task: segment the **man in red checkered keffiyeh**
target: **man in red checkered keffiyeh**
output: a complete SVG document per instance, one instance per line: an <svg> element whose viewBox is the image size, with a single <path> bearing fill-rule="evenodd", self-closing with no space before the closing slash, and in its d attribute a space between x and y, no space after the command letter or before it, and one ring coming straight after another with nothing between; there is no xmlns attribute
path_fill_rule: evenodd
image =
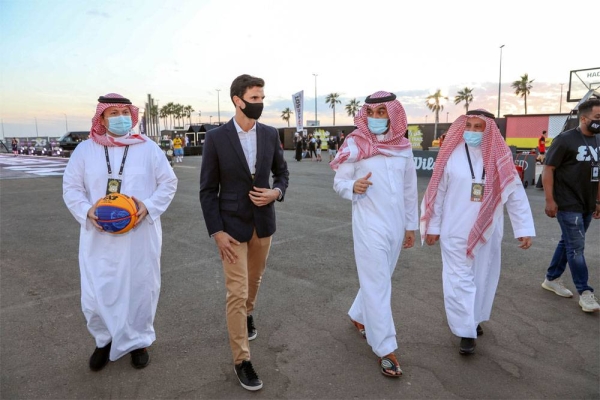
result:
<svg viewBox="0 0 600 400"><path fill-rule="evenodd" d="M402 373L394 351L398 348L391 308L391 279L402 249L414 247L415 231L418 227L418 196L416 172L411 145L405 137L407 125L404 109L394 94L380 91L368 97L354 120L358 128L349 135L330 165L335 170L334 189L341 197L352 202L352 228L355 256L360 287L357 295L348 313L353 323L379 358L380 372L387 376L399 377Z"/></svg>
<svg viewBox="0 0 600 400"><path fill-rule="evenodd" d="M453 333L461 338L460 354L470 354L474 352L476 336L482 332L480 323L489 319L500 272L500 250L503 233L503 212L505 203L512 224L515 236L521 243L519 247L526 249L531 246L531 236L535 235L532 215L526 193L516 171L510 150L504 141L491 113L481 109L471 111L457 119L451 126L437 157L433 173L421 205L421 236L430 246L440 239L442 253L444 298L448 322Z"/></svg>

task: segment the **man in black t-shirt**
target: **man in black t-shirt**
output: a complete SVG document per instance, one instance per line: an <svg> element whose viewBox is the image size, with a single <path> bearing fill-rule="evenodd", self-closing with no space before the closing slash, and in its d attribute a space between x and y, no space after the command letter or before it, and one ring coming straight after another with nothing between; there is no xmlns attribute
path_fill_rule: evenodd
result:
<svg viewBox="0 0 600 400"><path fill-rule="evenodd" d="M579 105L579 127L562 133L554 139L547 153L542 178L546 200L545 213L552 218L557 218L561 229L562 235L548 269L542 287L564 297L573 297L572 292L564 287L560 279L568 263L575 286L580 296L579 304L584 312L600 311L598 300L594 295L594 289L588 285L588 269L584 255L585 235L592 218L600 220L600 201L598 187L600 165L599 161L600 147L600 99L590 99Z"/></svg>
<svg viewBox="0 0 600 400"><path fill-rule="evenodd" d="M327 146L328 144L329 161L331 162L335 157L337 153L339 146L338 137L332 134L328 137Z"/></svg>

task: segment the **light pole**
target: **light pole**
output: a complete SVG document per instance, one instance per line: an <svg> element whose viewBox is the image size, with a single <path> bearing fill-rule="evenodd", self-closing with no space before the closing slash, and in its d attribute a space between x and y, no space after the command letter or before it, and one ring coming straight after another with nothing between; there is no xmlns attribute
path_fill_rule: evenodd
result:
<svg viewBox="0 0 600 400"><path fill-rule="evenodd" d="M501 78L502 58L502 48L506 45L501 45L500 48L500 61L499 76L499 80L498 99L498 105L497 118L500 118L500 108L501 88Z"/></svg>
<svg viewBox="0 0 600 400"><path fill-rule="evenodd" d="M428 115L425 116L426 120L426 124L428 120Z"/></svg>
<svg viewBox="0 0 600 400"><path fill-rule="evenodd" d="M447 114L446 123L448 123L449 113L448 111Z"/></svg>
<svg viewBox="0 0 600 400"><path fill-rule="evenodd" d="M218 97L218 122L220 125L220 90L222 89L216 89Z"/></svg>
<svg viewBox="0 0 600 400"><path fill-rule="evenodd" d="M319 125L318 124L317 111L317 78L318 74L313 73L313 75L315 78L315 126Z"/></svg>
<svg viewBox="0 0 600 400"><path fill-rule="evenodd" d="M40 136L39 135L38 132L38 128L37 119L38 118L34 117L35 121L36 133L36 137Z"/></svg>
<svg viewBox="0 0 600 400"><path fill-rule="evenodd" d="M67 115L66 114L62 114L66 117L65 118L66 132L69 132L68 125Z"/></svg>
<svg viewBox="0 0 600 400"><path fill-rule="evenodd" d="M563 85L565 84L561 83L560 85L561 87L561 91L559 107L559 113L562 113L562 103L563 89Z"/></svg>
<svg viewBox="0 0 600 400"><path fill-rule="evenodd" d="M201 122L201 112L202 111L198 110L199 124L200 126Z"/></svg>

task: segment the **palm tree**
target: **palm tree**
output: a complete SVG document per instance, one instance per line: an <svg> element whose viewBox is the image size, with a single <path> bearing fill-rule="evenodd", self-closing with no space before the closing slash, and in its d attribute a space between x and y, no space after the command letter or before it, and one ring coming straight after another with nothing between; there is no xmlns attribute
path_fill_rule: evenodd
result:
<svg viewBox="0 0 600 400"><path fill-rule="evenodd" d="M359 100L358 102L355 98L350 100L348 104L346 104L345 109L347 113L348 116L352 116L354 118L358 112L361 106Z"/></svg>
<svg viewBox="0 0 600 400"><path fill-rule="evenodd" d="M437 126L439 122L439 112L444 110L444 106L440 103L440 99L448 100L448 97L443 95L439 88L434 94L427 97L426 105L431 111L435 113L434 137L434 139L437 139Z"/></svg>
<svg viewBox="0 0 600 400"><path fill-rule="evenodd" d="M333 109L333 124L335 127L335 104L341 104L341 101L337 98L339 98L339 94L337 93L330 93L326 98L325 103L330 105L329 106Z"/></svg>
<svg viewBox="0 0 600 400"><path fill-rule="evenodd" d="M291 114L293 114L293 113L288 106L287 108L286 108L282 111L281 118L288 123L288 127L290 126L290 122Z"/></svg>
<svg viewBox="0 0 600 400"><path fill-rule="evenodd" d="M525 116L527 113L527 95L530 94L530 90L532 87L531 83L535 82L533 80L529 81L528 75L527 73L520 77L521 79L513 82L511 86L515 89L515 94L524 98L524 102Z"/></svg>
<svg viewBox="0 0 600 400"><path fill-rule="evenodd" d="M167 105L164 106L160 108L159 117L163 119L164 120L164 124L166 130L167 128L167 123L169 115L169 110Z"/></svg>
<svg viewBox="0 0 600 400"><path fill-rule="evenodd" d="M192 123L191 118L192 113L195 111L191 105L188 105L183 108L183 109L185 117L187 117L189 120L190 127Z"/></svg>
<svg viewBox="0 0 600 400"><path fill-rule="evenodd" d="M464 101L465 103L466 112L470 111L469 110L469 104L473 102L473 98L472 91L474 90L467 87L466 86L463 90L459 91L458 92L454 99L454 104L456 105Z"/></svg>

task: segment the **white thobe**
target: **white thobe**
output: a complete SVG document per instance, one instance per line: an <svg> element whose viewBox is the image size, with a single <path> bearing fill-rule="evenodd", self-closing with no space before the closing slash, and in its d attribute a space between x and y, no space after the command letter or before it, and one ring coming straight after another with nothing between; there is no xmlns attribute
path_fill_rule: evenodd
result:
<svg viewBox="0 0 600 400"><path fill-rule="evenodd" d="M471 201L471 189L473 181L464 144L456 147L449 158L439 185L427 234L440 235L440 242L443 266L443 285L444 299L447 318L451 331L459 337L476 338L476 326L482 322L489 320L501 270L501 244L503 235L504 219L503 208L505 204L512 225L515 238L535 235L534 223L528 199L522 184L515 169L516 178L504 191L501 204L495 211L489 240L476 250L474 259L467 258L466 252L469 233L474 225L482 203ZM468 147L476 183L482 183L483 161L481 147Z"/></svg>
<svg viewBox="0 0 600 400"><path fill-rule="evenodd" d="M110 357L113 361L133 350L150 346L156 340L153 324L160 291L160 261L162 241L162 234L160 217L172 201L177 187L177 179L163 152L155 142L148 140L143 143L130 146L123 171L121 193L134 197L146 206L148 214L140 224L125 234L113 234L97 231L87 217L87 212L97 200L105 196L109 176L106 161L104 147L88 139L78 145L70 158L63 177L63 198L69 210L81 226L80 233L79 255L82 309L87 321L87 328L95 339L97 347L103 347L112 341ZM107 147L113 177L117 179L125 147Z"/></svg>
<svg viewBox="0 0 600 400"><path fill-rule="evenodd" d="M396 153L392 156L378 155L355 162L345 162L340 164L334 179L334 189L341 197L352 201L352 225L355 256L360 287L357 295L348 313L351 319L364 325L367 341L377 356L382 357L397 350L396 332L391 309L391 279L401 251L405 230L418 230L418 196L416 172L411 148ZM372 183L365 194L353 194L353 186L356 180L366 176L369 172L373 174L369 179ZM350 152L356 151L356 147L352 139L347 139Z"/></svg>

